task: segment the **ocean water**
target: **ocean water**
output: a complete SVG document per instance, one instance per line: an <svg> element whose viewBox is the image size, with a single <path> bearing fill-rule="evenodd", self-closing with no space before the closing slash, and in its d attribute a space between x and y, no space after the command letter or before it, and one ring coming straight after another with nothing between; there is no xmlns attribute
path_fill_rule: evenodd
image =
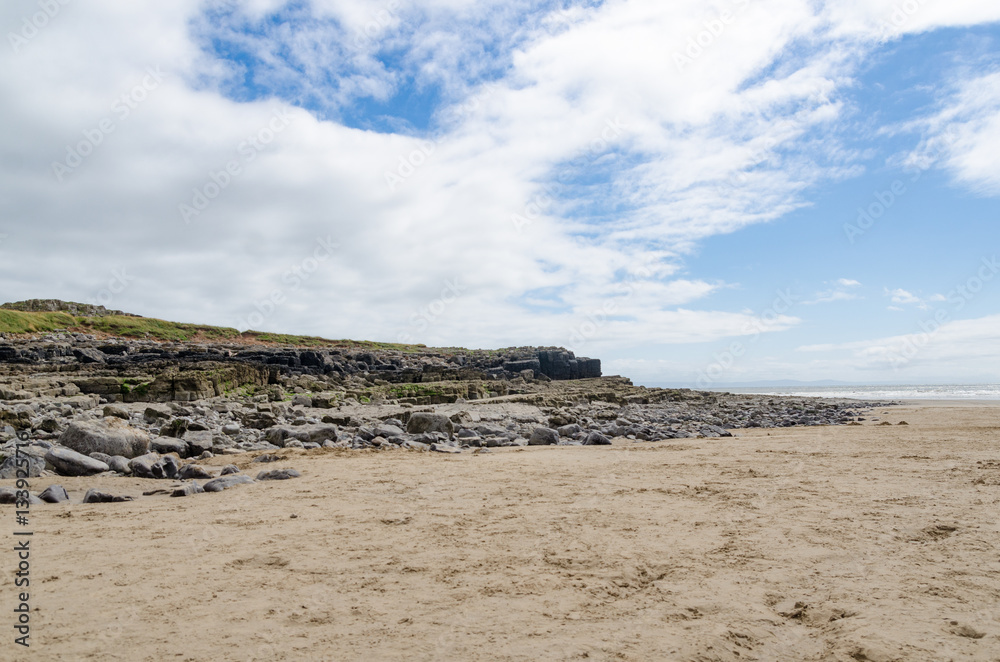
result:
<svg viewBox="0 0 1000 662"><path fill-rule="evenodd" d="M851 398L869 400L1000 400L1000 384L941 384L939 385L883 385L861 386L849 385L784 387L738 388L721 388L708 390L736 393L778 395L833 398Z"/></svg>

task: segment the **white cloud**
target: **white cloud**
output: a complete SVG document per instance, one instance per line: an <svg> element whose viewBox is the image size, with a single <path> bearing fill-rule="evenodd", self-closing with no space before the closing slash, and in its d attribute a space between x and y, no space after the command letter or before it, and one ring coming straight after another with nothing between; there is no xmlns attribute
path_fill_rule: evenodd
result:
<svg viewBox="0 0 1000 662"><path fill-rule="evenodd" d="M124 265L136 279L109 306L176 319L235 325L257 311L264 329L389 340L408 333L429 344L568 344L591 314L608 316L582 344L588 352L624 345L697 342L746 335L752 315L700 308L724 283L681 276L684 259L701 239L778 218L809 204L808 187L858 173L856 156L840 144L835 129L845 107L840 95L878 35L878 12L859 2L852 12L801 0L751 3L689 63L680 68L673 58L717 11L696 0L662 3L624 0L557 11L523 2L439 0L406 4L379 24L382 2L324 2L303 6L302 31L274 30L268 42L204 20L204 3L192 1L136 6L104 0L71 4L20 51L0 54L1 199L8 268L0 276L0 289L15 299L47 295L79 300L97 297L109 278L110 265ZM291 124L247 163L239 147L267 126L277 101L236 102L218 92L242 72L238 63L205 55L203 37L224 35L269 65L258 70L259 83L319 108L318 115L295 109ZM442 86L433 151L403 122L396 133L350 128L334 120L358 98L388 99L406 83ZM112 104L157 64L166 78L61 184L52 176L52 164L111 112ZM233 159L243 169L191 224L184 225L177 210ZM981 3L955 2L946 13L927 7L905 30L986 19ZM412 322L457 277L462 294L425 325ZM391 191L384 175L423 150L422 162ZM0 8L3 24L16 25L38 5L15 1ZM340 244L334 254L307 271L319 238ZM244 4L249 21L283 6L272 0ZM829 301L850 299L858 281L839 279ZM382 47L401 52L398 70L385 67L375 56ZM763 330L791 330L800 320L781 316ZM370 40L356 38L374 19L380 26ZM490 80L494 85L475 103L463 104ZM969 176L989 169L968 157ZM989 122L969 128L978 136L989 130ZM515 226L514 215L533 221Z"/></svg>
<svg viewBox="0 0 1000 662"><path fill-rule="evenodd" d="M887 370L904 375L918 373L925 377L953 381L958 375L994 373L1000 368L1000 314L973 319L940 322L930 314L912 333L862 341L804 346L797 349L802 352L822 352L831 354L852 368L859 370Z"/></svg>
<svg viewBox="0 0 1000 662"><path fill-rule="evenodd" d="M891 297L892 302L898 304L912 304L921 302L920 298L903 289L899 288L892 290L885 288L885 295Z"/></svg>

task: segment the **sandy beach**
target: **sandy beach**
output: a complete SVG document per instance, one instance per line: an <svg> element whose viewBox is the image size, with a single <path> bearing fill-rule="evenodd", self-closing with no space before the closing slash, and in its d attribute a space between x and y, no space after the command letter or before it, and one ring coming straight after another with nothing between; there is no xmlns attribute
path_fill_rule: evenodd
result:
<svg viewBox="0 0 1000 662"><path fill-rule="evenodd" d="M618 438L612 447L532 447L456 455L284 449L280 464L303 472L298 480L264 483L183 499L152 495L131 503L46 505L31 509L31 648L16 647L10 625L0 651L3 660L674 660L688 662L764 660L866 661L925 660L1000 660L1000 569L997 506L1000 496L999 410L997 403L907 403L872 412L864 425L741 431L735 437L636 443ZM132 495L163 487L162 481L107 477L107 490ZM4 610L13 624L15 553L0 554L5 579ZM76 498L99 478L32 478L33 490L58 481ZM249 473L252 453L235 459Z"/></svg>

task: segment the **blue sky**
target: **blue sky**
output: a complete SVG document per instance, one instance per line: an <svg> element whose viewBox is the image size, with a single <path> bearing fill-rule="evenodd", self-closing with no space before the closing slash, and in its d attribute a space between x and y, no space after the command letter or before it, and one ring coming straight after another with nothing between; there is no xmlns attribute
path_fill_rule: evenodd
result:
<svg viewBox="0 0 1000 662"><path fill-rule="evenodd" d="M150 316L295 333L463 346L560 345L603 360L606 370L642 381L701 385L775 379L871 382L966 382L1000 380L1000 278L994 278L1000 185L1000 9L981 2L749 0L654 2L505 2L457 0L182 1L166 7L123 7L111 2L66 5L32 32L37 5L19 0L0 10L10 46L0 56L4 155L0 185L0 291L8 301L39 296L90 301Z"/></svg>

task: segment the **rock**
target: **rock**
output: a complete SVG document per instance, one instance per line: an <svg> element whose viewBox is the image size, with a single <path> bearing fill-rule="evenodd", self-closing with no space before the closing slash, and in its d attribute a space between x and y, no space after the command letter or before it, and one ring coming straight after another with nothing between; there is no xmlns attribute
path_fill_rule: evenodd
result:
<svg viewBox="0 0 1000 662"><path fill-rule="evenodd" d="M176 453L181 458L186 458L189 454L189 441L178 439L171 437L154 437L151 442L152 450L160 454Z"/></svg>
<svg viewBox="0 0 1000 662"><path fill-rule="evenodd" d="M58 474L65 476L86 476L109 471L110 467L105 463L94 459L68 448L54 447L45 454L45 461L55 469Z"/></svg>
<svg viewBox="0 0 1000 662"><path fill-rule="evenodd" d="M202 460L209 459L215 456L214 455L211 451L205 450L207 451L204 451L199 455L197 459Z"/></svg>
<svg viewBox="0 0 1000 662"><path fill-rule="evenodd" d="M108 493L102 492L94 488L90 488L85 495L82 503L86 504L93 503L125 502L135 500L130 496L114 496Z"/></svg>
<svg viewBox="0 0 1000 662"><path fill-rule="evenodd" d="M172 416L168 411L153 407L147 407L144 412L143 416L144 420L147 424L156 424L168 419Z"/></svg>
<svg viewBox="0 0 1000 662"><path fill-rule="evenodd" d="M182 480L199 479L210 479L214 476L204 468L196 464L191 463L183 466L180 469L177 473L177 477Z"/></svg>
<svg viewBox="0 0 1000 662"><path fill-rule="evenodd" d="M108 464L112 456L105 453L99 452L94 452L89 454L89 457Z"/></svg>
<svg viewBox="0 0 1000 662"><path fill-rule="evenodd" d="M335 425L327 424L308 424L293 427L277 426L265 430L265 439L270 443L279 447L286 447L289 439L294 439L304 442L322 443L327 440L338 441L338 430Z"/></svg>
<svg viewBox="0 0 1000 662"><path fill-rule="evenodd" d="M462 452L460 448L446 444L442 443L434 443L430 445L430 450L435 452L446 453L454 454Z"/></svg>
<svg viewBox="0 0 1000 662"><path fill-rule="evenodd" d="M203 487L206 492L219 492L237 485L252 483L255 481L248 476L242 475L224 475L207 482Z"/></svg>
<svg viewBox="0 0 1000 662"><path fill-rule="evenodd" d="M160 427L160 435L178 438L183 437L189 428L190 421L184 418L175 418Z"/></svg>
<svg viewBox="0 0 1000 662"><path fill-rule="evenodd" d="M172 455L164 455L149 468L154 478L159 479L172 479L178 477L179 465L179 461Z"/></svg>
<svg viewBox="0 0 1000 662"><path fill-rule="evenodd" d="M19 477L23 478L38 477L45 468L45 460L36 456L27 454L22 452L19 459L13 454L5 458L0 465L0 479L15 479Z"/></svg>
<svg viewBox="0 0 1000 662"><path fill-rule="evenodd" d="M123 475L132 475L132 470L129 464L129 459L122 456L112 456L107 463L111 469L111 470Z"/></svg>
<svg viewBox="0 0 1000 662"><path fill-rule="evenodd" d="M387 439L390 438L404 435L405 433L400 427L390 424L383 424L376 427L374 430L375 436L380 436Z"/></svg>
<svg viewBox="0 0 1000 662"><path fill-rule="evenodd" d="M101 452L111 455L119 455L129 458L137 457L149 451L151 439L145 431L130 427L122 420L115 418L109 418L102 421L85 422L72 422L59 438L60 445L84 454L95 452Z"/></svg>
<svg viewBox="0 0 1000 662"><path fill-rule="evenodd" d="M67 491L60 485L55 484L48 487L38 495L41 500L48 503L57 503L69 501L69 497Z"/></svg>
<svg viewBox="0 0 1000 662"><path fill-rule="evenodd" d="M260 481L269 480L283 480L300 477L300 473L294 469L287 468L283 469L276 469L268 471L263 471L257 474L256 480Z"/></svg>
<svg viewBox="0 0 1000 662"><path fill-rule="evenodd" d="M271 454L263 454L253 459L252 462L256 463L261 462L265 463L281 461L279 460L283 459L279 456Z"/></svg>
<svg viewBox="0 0 1000 662"><path fill-rule="evenodd" d="M584 445L612 445L612 441L605 435L597 431L591 431L584 440Z"/></svg>
<svg viewBox="0 0 1000 662"><path fill-rule="evenodd" d="M559 443L559 433L554 429L543 427L538 427L533 430L529 439L529 445L555 445Z"/></svg>
<svg viewBox="0 0 1000 662"><path fill-rule="evenodd" d="M239 434L241 430L241 425L234 423L223 425L222 432L227 435L231 436L235 436Z"/></svg>
<svg viewBox="0 0 1000 662"><path fill-rule="evenodd" d="M577 434L583 432L583 428L579 425L575 423L561 426L556 429L557 433L562 437L572 437Z"/></svg>
<svg viewBox="0 0 1000 662"><path fill-rule="evenodd" d="M171 494L171 497L178 497L191 496L189 495L204 493L205 489L196 482L192 481L179 488L175 489ZM190 467L194 465L186 465Z"/></svg>
<svg viewBox="0 0 1000 662"><path fill-rule="evenodd" d="M156 478L153 474L152 467L159 461L160 457L157 453L151 453L134 458L129 462L129 468L134 476L140 478Z"/></svg>
<svg viewBox="0 0 1000 662"><path fill-rule="evenodd" d="M239 468L235 465L230 464L223 467L221 471L220 476L235 474L239 474Z"/></svg>
<svg viewBox="0 0 1000 662"><path fill-rule="evenodd" d="M128 421L130 418L129 412L123 408L119 406L109 404L104 407L103 414L106 417L114 417Z"/></svg>
<svg viewBox="0 0 1000 662"><path fill-rule="evenodd" d="M208 431L195 431L184 434L183 440L188 446L187 456L197 456L202 454L207 451L211 452L214 447L214 436L212 432Z"/></svg>
<svg viewBox="0 0 1000 662"><path fill-rule="evenodd" d="M301 395L295 395L292 400L292 405L295 406L312 407L312 398L308 396L299 394Z"/></svg>
<svg viewBox="0 0 1000 662"><path fill-rule="evenodd" d="M17 504L17 490L13 488L0 488L0 504ZM28 496L28 505L43 505L45 502L38 497L29 493Z"/></svg>
<svg viewBox="0 0 1000 662"><path fill-rule="evenodd" d="M49 417L45 417L39 424L36 429L49 433L54 433L58 431L60 427L59 422L55 418Z"/></svg>
<svg viewBox="0 0 1000 662"><path fill-rule="evenodd" d="M106 363L106 355L102 352L96 349L90 348L74 348L72 351L74 355L80 363Z"/></svg>

